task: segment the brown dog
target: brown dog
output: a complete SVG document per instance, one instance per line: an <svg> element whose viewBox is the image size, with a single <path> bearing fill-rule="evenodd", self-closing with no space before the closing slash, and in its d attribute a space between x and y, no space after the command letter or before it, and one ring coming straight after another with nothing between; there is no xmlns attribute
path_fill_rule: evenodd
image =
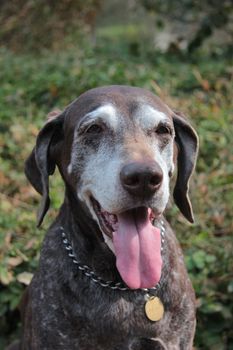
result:
<svg viewBox="0 0 233 350"><path fill-rule="evenodd" d="M169 108L158 98L144 89L122 86L110 86L91 90L83 94L56 117L51 119L39 133L35 148L26 163L26 174L31 183L42 196L38 219L39 226L49 206L49 176L58 167L65 184L65 199L57 218L47 233L42 249L39 268L28 289L24 314L24 330L20 350L68 350L75 349L98 350L149 349L188 350L192 348L195 325L195 296L185 268L180 248L173 232L163 216L169 197L169 181L174 171L176 160L178 171L174 194L175 203L186 218L192 223L193 216L188 194L189 180L195 165L198 146L197 135L188 122Z"/></svg>

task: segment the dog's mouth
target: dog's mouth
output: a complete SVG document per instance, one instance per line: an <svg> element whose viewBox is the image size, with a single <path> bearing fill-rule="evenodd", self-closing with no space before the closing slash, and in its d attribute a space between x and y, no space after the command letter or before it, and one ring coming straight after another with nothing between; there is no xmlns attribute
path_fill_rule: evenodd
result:
<svg viewBox="0 0 233 350"><path fill-rule="evenodd" d="M100 227L104 234L105 234L110 238L112 239L113 237L113 233L116 229L117 231L118 223L118 219L117 215L113 214L110 213L104 210L99 203L99 202L92 197L91 199L94 210L99 222Z"/></svg>
<svg viewBox="0 0 233 350"><path fill-rule="evenodd" d="M112 241L113 246L116 257L116 266L124 282L132 289L145 288L151 288L156 285L160 279L162 266L160 229L154 226L153 222L156 216L152 210L153 209L142 206L127 210L118 214L112 214L103 209L99 203L92 197L92 204L102 232Z"/></svg>

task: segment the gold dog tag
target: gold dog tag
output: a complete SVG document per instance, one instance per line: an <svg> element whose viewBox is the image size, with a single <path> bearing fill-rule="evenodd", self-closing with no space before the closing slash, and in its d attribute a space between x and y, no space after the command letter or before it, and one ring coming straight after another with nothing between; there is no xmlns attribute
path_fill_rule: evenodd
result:
<svg viewBox="0 0 233 350"><path fill-rule="evenodd" d="M160 299L157 297L152 296L146 301L145 306L145 312L148 319L152 321L158 321L161 319L162 319L164 312L164 307Z"/></svg>

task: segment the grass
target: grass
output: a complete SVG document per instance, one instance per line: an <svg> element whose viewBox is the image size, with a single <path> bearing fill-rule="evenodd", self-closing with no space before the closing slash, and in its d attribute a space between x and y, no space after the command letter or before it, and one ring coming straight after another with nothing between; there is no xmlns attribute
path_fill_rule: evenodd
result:
<svg viewBox="0 0 233 350"><path fill-rule="evenodd" d="M198 307L197 313L198 321L195 345L197 349L218 350L233 349L232 315L233 311L232 237L233 169L233 150L232 89L231 81L233 72L230 68L229 59L223 55L210 57L200 53L194 57L180 57L168 54L164 55L151 51L135 53L130 45L121 49L115 41L113 46L107 37L105 42L100 46L83 50L71 50L59 53L45 52L39 56L29 55L16 55L6 50L0 51L0 79L1 83L0 96L0 157L0 326L1 330L0 349L17 336L19 326L16 308L26 284L30 279L38 264L40 245L47 227L56 214L63 197L62 183L58 174L51 179L52 193L52 208L41 230L35 228L35 214L39 201L39 197L27 182L24 175L24 162L35 142L35 138L49 111L55 107L62 108L81 93L96 86L115 84L127 84L146 88L157 94L175 109L180 110L190 117L200 137L200 149L196 173L191 184L191 196L196 220L194 225L188 225L175 207L171 205L167 214L175 229L184 251L187 267L196 291Z"/></svg>

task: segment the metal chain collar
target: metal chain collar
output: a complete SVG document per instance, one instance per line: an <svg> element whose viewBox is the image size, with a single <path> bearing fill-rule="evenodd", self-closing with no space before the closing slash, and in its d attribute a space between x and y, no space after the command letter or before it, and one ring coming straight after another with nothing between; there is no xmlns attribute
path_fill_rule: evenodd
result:
<svg viewBox="0 0 233 350"><path fill-rule="evenodd" d="M73 251L73 249L71 245L68 240L63 227L61 226L60 226L62 237L62 241L65 247L65 248L68 252L68 256L72 259L73 263L77 266L79 270L83 272L85 276L89 277L94 283L98 284L103 287L113 289L111 290L130 291L135 291L140 290L145 292L149 292L150 290L157 291L160 286L160 282L159 282L153 287L149 289L147 288L143 288L135 290L133 290L128 287L122 283L120 282L116 283L112 281L105 281L100 277L96 275L94 271L92 271L90 267L86 265L79 262L76 257ZM160 219L161 229L161 251L162 253L164 242L165 232L164 221Z"/></svg>

